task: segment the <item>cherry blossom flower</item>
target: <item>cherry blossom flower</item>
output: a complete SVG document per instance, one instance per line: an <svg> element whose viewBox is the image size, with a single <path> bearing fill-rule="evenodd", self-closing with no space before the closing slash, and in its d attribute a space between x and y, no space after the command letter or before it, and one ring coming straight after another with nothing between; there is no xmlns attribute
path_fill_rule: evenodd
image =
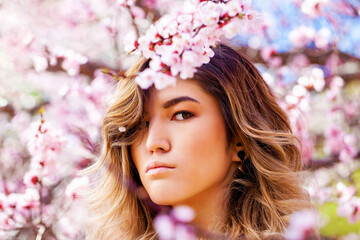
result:
<svg viewBox="0 0 360 240"><path fill-rule="evenodd" d="M328 128L325 133L326 140L324 148L325 152L327 152L333 154L339 154L341 151L343 147L343 141L345 134L338 126L333 126L329 128Z"/></svg>
<svg viewBox="0 0 360 240"><path fill-rule="evenodd" d="M192 221L194 217L194 213L192 209L186 206L178 206L171 210L170 215L166 214L158 214L154 220L154 226L158 233L161 240L165 240L169 239L180 240L185 239L189 240L196 239L194 228L190 225L188 223Z"/></svg>
<svg viewBox="0 0 360 240"><path fill-rule="evenodd" d="M302 12L312 17L315 17L321 14L321 8L325 5L327 4L328 0L306 0L302 2L301 8Z"/></svg>
<svg viewBox="0 0 360 240"><path fill-rule="evenodd" d="M324 89L325 83L324 76L324 72L319 68L318 68L315 67L310 70L308 70L309 72L305 74L298 79L298 83L303 86L310 90L314 89L315 91L320 92Z"/></svg>
<svg viewBox="0 0 360 240"><path fill-rule="evenodd" d="M353 161L357 154L356 145L356 137L353 135L346 135L343 140L344 148L340 151L339 158L340 160L345 162L349 162Z"/></svg>
<svg viewBox="0 0 360 240"><path fill-rule="evenodd" d="M142 88L149 88L154 82L156 89L158 86L162 88L172 84L177 74L182 79L192 78L198 67L205 63L208 63L213 54L210 48L219 40L222 34L228 38L234 37L247 24L242 21L248 22L252 20L256 14L250 7L248 1L235 0L223 3L215 3L211 1L194 2L186 1L186 7L184 11L174 15L165 15L149 28L146 34L138 39L135 45L135 52L140 51L145 58L152 58L150 67L153 71L148 70L144 73L139 74L136 81ZM158 72L167 73L170 76L157 75L161 80L157 80L149 75ZM131 50L132 46L127 48ZM167 83L163 82L170 81Z"/></svg>
<svg viewBox="0 0 360 240"><path fill-rule="evenodd" d="M48 62L46 58L41 56L36 56L33 58L35 69L37 72L41 72L46 70L48 66Z"/></svg>
<svg viewBox="0 0 360 240"><path fill-rule="evenodd" d="M358 197L354 197L347 201L345 201L339 202L339 204L337 210L337 215L342 217L346 217L350 223L354 224L358 222L360 219L360 198Z"/></svg>
<svg viewBox="0 0 360 240"><path fill-rule="evenodd" d="M136 79L136 83L142 88L149 88L154 82L154 80L156 76L156 72L153 70L149 68L150 69L146 69L140 73Z"/></svg>
<svg viewBox="0 0 360 240"><path fill-rule="evenodd" d="M178 206L173 209L171 215L172 213L172 217L181 222L190 222L194 219L195 215L194 211L189 207L184 205L182 206Z"/></svg>
<svg viewBox="0 0 360 240"><path fill-rule="evenodd" d="M37 231L40 217L46 227L45 234L51 231L60 239L80 239L84 229L83 224L86 212L80 198L73 201L78 184L66 187L76 176L76 171L89 165L98 153L102 112L115 82L111 77L101 73L100 65L108 67L112 73L126 69L134 63L136 56L128 56L129 52L151 58L150 68L161 75L151 80L150 85L160 88L173 85L184 69L184 76L191 76L196 69L192 63L207 63L213 55L212 48L218 41L237 36L229 44L243 47L250 58L257 60L259 50L265 62L256 64L278 98L281 106L287 111L295 134L301 141L303 162L315 167L325 160L338 162L314 171L315 178L308 190L313 200L320 204L330 201L338 203L338 214L353 223L358 219L357 195L353 195L352 185L336 188L337 182L347 182L359 166L357 157L359 152L358 135L359 102L356 81L350 81L349 76L358 76L346 71L357 68L356 59L348 68L348 54L357 59L359 55L357 44L356 20L359 16L360 6L355 1L295 0L275 5L276 1L253 1L266 19L264 24L251 7L251 1L232 0L217 4L198 0L184 1L147 0L143 1L125 0L111 0L5 1L0 1L0 86L0 239L35 238L27 235ZM180 239L191 238L193 231L181 217L175 218L171 212L169 216L174 227L170 232ZM39 138L35 138L40 122L36 111L42 104L46 105L46 120ZM297 20L283 16L282 10L294 2ZM182 55L183 51L192 51L197 61L183 62ZM359 239L357 234L344 236L344 239ZM138 26L139 34L146 33L138 39L133 23ZM292 51L291 46L309 48ZM293 43L286 38L290 30ZM152 20L159 17L159 21L152 25ZM127 52L122 51L124 41ZM131 14L125 14L129 9Z"/></svg>
<svg viewBox="0 0 360 240"><path fill-rule="evenodd" d="M306 46L311 42L314 37L315 32L313 28L303 25L299 27L290 32L289 37L289 38L293 44L296 48L301 48Z"/></svg>
<svg viewBox="0 0 360 240"><path fill-rule="evenodd" d="M74 178L67 186L66 191L65 189L65 194L67 197L75 199L79 197L79 193L81 196L81 192L85 190L86 190L89 185L89 178L85 176L84 177Z"/></svg>
<svg viewBox="0 0 360 240"><path fill-rule="evenodd" d="M346 186L344 183L340 182L336 185L337 191L337 197L339 198L339 202L344 202L349 200L355 195L356 191L355 187L353 186Z"/></svg>
<svg viewBox="0 0 360 240"><path fill-rule="evenodd" d="M331 38L331 33L329 29L327 28L321 28L320 30L315 33L314 40L315 46L318 48L326 48L329 44L331 41L330 36Z"/></svg>
<svg viewBox="0 0 360 240"><path fill-rule="evenodd" d="M303 211L296 212L290 216L289 225L285 232L284 231L285 239L290 240L295 240L293 239L302 240L311 239L311 237L313 237L317 236L318 232L318 218L314 212L310 210L301 210Z"/></svg>

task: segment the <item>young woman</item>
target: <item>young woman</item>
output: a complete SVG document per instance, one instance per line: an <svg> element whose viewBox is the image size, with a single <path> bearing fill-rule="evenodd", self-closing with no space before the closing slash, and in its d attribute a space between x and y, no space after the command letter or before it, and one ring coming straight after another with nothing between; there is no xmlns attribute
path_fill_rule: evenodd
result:
<svg viewBox="0 0 360 240"><path fill-rule="evenodd" d="M99 174L90 206L90 222L88 232L88 239L158 239L152 224L155 215L154 206L166 206L175 207L181 205L191 206L195 213L194 226L205 231L221 233L224 239L262 239L282 232L287 225L288 216L295 211L311 207L308 196L301 187L301 175L302 165L298 139L292 134L288 117L277 103L273 94L256 69L245 57L225 45L218 45L214 50L215 54L208 63L201 66L192 79L177 80L176 86L170 86L160 91L153 87L144 90L137 86L134 80L134 76L148 67L149 61L141 60L128 74L129 78L121 79L118 84L116 94L104 117L103 128L103 150L101 158L88 170Z"/></svg>

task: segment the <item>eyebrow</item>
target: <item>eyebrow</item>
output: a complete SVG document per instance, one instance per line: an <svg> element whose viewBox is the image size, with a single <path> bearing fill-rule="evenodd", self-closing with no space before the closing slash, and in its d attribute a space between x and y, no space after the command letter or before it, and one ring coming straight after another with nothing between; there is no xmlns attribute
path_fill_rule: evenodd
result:
<svg viewBox="0 0 360 240"><path fill-rule="evenodd" d="M165 108L166 109L171 107L172 106L184 101L190 101L194 102L199 103L196 99L186 96L183 96L179 97L172 99L168 101L163 104L163 108Z"/></svg>

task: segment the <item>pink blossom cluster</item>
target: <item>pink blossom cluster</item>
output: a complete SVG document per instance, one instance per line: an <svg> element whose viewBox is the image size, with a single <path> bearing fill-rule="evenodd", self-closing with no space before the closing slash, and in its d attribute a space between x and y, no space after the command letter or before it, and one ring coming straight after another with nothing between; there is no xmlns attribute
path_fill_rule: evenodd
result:
<svg viewBox="0 0 360 240"><path fill-rule="evenodd" d="M20 193L0 194L0 229L8 231L4 236L11 236L14 232L13 230L41 225L51 213L46 213L48 208L44 206L44 199L48 194L51 187L55 184L59 183L64 177L62 173L59 161L59 154L61 154L65 142L62 134L47 124L43 118L40 123L36 126L32 136L29 140L28 150L31 155L31 159L29 168L23 178L25 189L24 193Z"/></svg>
<svg viewBox="0 0 360 240"><path fill-rule="evenodd" d="M195 0L186 3L182 11L178 11L184 1L148 0L143 1L123 0L77 0L40 1L36 0L14 1L0 1L0 214L0 239L42 239L79 239L84 230L83 224L86 218L85 206L81 199L81 192L89 184L89 179L77 176L76 172L85 167L96 158L99 150L101 119L104 107L113 87L113 80L101 73L99 68L106 67L116 71L125 69L134 63L135 58L119 50L125 37L131 36L127 52L134 50L135 25L140 33L144 33L154 19L161 19L147 33L136 42L137 52L152 59L150 69L143 72L141 83L147 88L153 84L159 89L175 83L175 79L190 77L196 71L196 67L208 61L212 54L211 48L222 36L231 38L242 29L255 26L259 19L250 6L250 1L229 0L218 3ZM252 44L242 50L256 61L259 53L263 61L257 65L265 69L263 76L279 98L283 107L288 113L295 133L302 143L303 161L316 169L318 163L328 165L312 172L315 178L307 189L315 202L320 205L332 202L338 204L337 214L352 223L359 222L359 190L357 184L348 183L358 170L360 102L356 82L358 75L353 75L354 81L349 81L349 70L356 69L358 59L341 56L341 50L333 48L336 38L329 34L331 28L316 29L310 26L301 24L288 35L295 48L285 54L279 52L277 46L266 42L277 36L267 30L276 19L267 18L260 35L250 38ZM354 11L346 1L308 0L293 0L307 17L326 16L337 31L343 27L342 22L333 17L335 12L354 17ZM187 225L192 217L183 218L172 212L170 215L159 215L156 225L160 236L194 237L192 228ZM300 239L313 229L306 223L317 224L310 219L311 214L304 213L293 216L291 232ZM44 123L39 122L38 108L45 104ZM325 59L325 63L314 63L314 58L318 60ZM315 51L306 48L312 44L316 47ZM356 12L360 12L358 5L353 4ZM357 235L345 239L359 239ZM119 126L119 131L125 131L124 127ZM172 13L161 18L164 13Z"/></svg>
<svg viewBox="0 0 360 240"><path fill-rule="evenodd" d="M356 196L356 189L354 186L350 185L351 186L347 186L343 183L341 182L337 184L337 189L338 205L337 212L338 216L345 217L347 218L349 222L353 224L357 223L360 219L360 197Z"/></svg>
<svg viewBox="0 0 360 240"><path fill-rule="evenodd" d="M326 130L325 135L325 144L324 148L325 152L339 156L339 160L346 162L352 161L356 156L357 155L356 144L356 137L352 134L346 134L342 129L335 125L336 126L332 126Z"/></svg>
<svg viewBox="0 0 360 240"><path fill-rule="evenodd" d="M0 192L0 230L11 230L32 224L34 220L39 222L40 218L40 197L39 190L34 188L27 188L25 193L13 193L6 195ZM0 231L0 237L5 237L6 236L3 232L3 236ZM9 232L9 235L12 235L12 232Z"/></svg>
<svg viewBox="0 0 360 240"><path fill-rule="evenodd" d="M301 9L302 12L307 15L313 18L320 16L329 14L329 12L338 13L351 16L354 14L352 7L348 4L346 3L349 1L340 1L320 0L292 0L297 3Z"/></svg>
<svg viewBox="0 0 360 240"><path fill-rule="evenodd" d="M136 82L143 88L149 88L153 83L157 89L162 89L169 85L174 85L178 75L181 79L192 78L198 67L205 63L209 62L214 53L210 47L215 45L220 39L223 36L230 39L238 34L243 28L251 26L252 22L257 23L253 19L257 18L255 11L251 9L250 2L241 0L231 0L229 1L216 3L212 1L186 1L184 5L184 11L180 12L175 15L165 15L149 28L145 35L136 40L130 48L150 60L150 67L139 74L136 78Z"/></svg>
<svg viewBox="0 0 360 240"><path fill-rule="evenodd" d="M326 48L332 43L333 39L331 38L331 34L329 29L325 28L323 28L317 31L316 32L314 28L308 26L302 25L295 29L290 32L289 37L289 38L293 44L296 48L303 48L307 46L312 42L314 43L317 48L322 48L322 49Z"/></svg>
<svg viewBox="0 0 360 240"><path fill-rule="evenodd" d="M46 119L33 121L28 114L20 112L13 117L11 122L6 124L4 130L11 131L21 139L21 143L17 147L0 149L1 160L0 165L5 166L8 171L12 171L13 167L7 159L11 157L16 165L23 165L16 174L8 176L4 174L4 178L0 182L1 193L0 226L0 239L8 239L19 234L31 235L31 229L38 231L44 227L53 231L56 236L64 236L68 239L74 239L83 232L83 219L87 215L81 197L82 191L87 188L89 181L87 177L77 177L77 171L88 165L98 151L94 143L99 141L99 133L101 114L107 100L109 90L113 84L113 80L108 76L103 74L99 70L94 73L95 78L90 82L78 78L77 83L68 81L71 76L66 75L59 86L52 83L47 84L39 75L46 77L45 73L39 73L37 78L33 77L29 78L35 88L48 94L47 99L52 103L46 105L44 115ZM9 137L6 144L12 144ZM25 145L24 149L20 148L21 144ZM44 234L48 234L49 230L45 230ZM39 113L34 117L39 119ZM22 160L25 156L28 160ZM18 153L22 149L23 153Z"/></svg>
<svg viewBox="0 0 360 240"><path fill-rule="evenodd" d="M301 210L303 211L296 212L291 215L289 221L289 225L285 231L284 233L285 237L285 239L290 240L300 240L317 239L319 223L318 218L315 213L311 210Z"/></svg>
<svg viewBox="0 0 360 240"><path fill-rule="evenodd" d="M24 175L24 182L26 186L38 188L40 184L47 185L53 185L62 178L59 176L58 165L59 154L61 153L65 140L63 134L57 130L45 123L45 120L42 120L40 124L37 128L33 139L30 139L29 144L29 152L32 156L32 158L29 171Z"/></svg>
<svg viewBox="0 0 360 240"><path fill-rule="evenodd" d="M154 220L154 226L158 233L160 240L180 240L184 239L188 240L197 239L196 237L195 230L193 226L188 224L194 219L195 215L194 211L190 207L184 206L177 206L172 209L170 214L158 214Z"/></svg>

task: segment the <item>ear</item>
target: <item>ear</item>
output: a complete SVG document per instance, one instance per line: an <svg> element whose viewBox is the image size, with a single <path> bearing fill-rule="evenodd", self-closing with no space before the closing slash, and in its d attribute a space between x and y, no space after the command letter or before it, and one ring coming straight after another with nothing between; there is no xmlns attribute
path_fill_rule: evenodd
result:
<svg viewBox="0 0 360 240"><path fill-rule="evenodd" d="M245 151L245 149L242 144L238 142L239 143L233 144L232 161L235 162L241 162L243 161L238 155L239 152L241 151L245 152L245 157L244 159L248 158L248 154Z"/></svg>

